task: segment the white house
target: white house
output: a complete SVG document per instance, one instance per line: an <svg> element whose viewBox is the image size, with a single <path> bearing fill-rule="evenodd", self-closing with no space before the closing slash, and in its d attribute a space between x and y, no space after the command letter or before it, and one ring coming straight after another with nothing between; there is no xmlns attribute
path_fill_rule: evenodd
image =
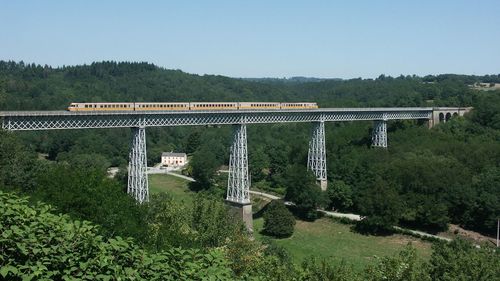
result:
<svg viewBox="0 0 500 281"><path fill-rule="evenodd" d="M183 153L163 152L161 156L161 164L164 166L174 167L183 166L186 164L187 160L187 154Z"/></svg>

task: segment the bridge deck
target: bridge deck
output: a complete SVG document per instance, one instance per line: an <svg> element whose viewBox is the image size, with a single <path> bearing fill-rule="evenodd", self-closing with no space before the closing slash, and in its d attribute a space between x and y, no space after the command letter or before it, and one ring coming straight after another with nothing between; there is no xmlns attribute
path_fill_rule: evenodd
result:
<svg viewBox="0 0 500 281"><path fill-rule="evenodd" d="M313 122L323 121L328 122L394 120L431 119L434 109L430 107L392 107L390 108L334 108L271 110L209 110L205 111L199 110L175 111L93 111L78 112L62 111L0 111L1 128L9 130L38 130L61 129L106 128L143 127L199 125L261 124L266 123Z"/></svg>
<svg viewBox="0 0 500 281"><path fill-rule="evenodd" d="M323 113L346 112L388 112L433 111L433 107L392 107L388 108L329 108L307 109L289 109L285 110L279 109L271 110L267 109L259 110L193 110L176 111L174 110L162 111L84 111L80 112L76 111L0 111L0 117L15 116L84 116L107 115L147 115L170 114L219 114L242 113L289 113L300 112Z"/></svg>

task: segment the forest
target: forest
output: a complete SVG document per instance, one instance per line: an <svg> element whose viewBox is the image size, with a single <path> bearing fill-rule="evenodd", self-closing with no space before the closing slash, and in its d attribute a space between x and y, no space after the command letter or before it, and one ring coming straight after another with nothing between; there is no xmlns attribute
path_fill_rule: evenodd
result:
<svg viewBox="0 0 500 281"><path fill-rule="evenodd" d="M379 77L375 79L324 80L242 79L208 75L201 76L158 67L149 63L103 62L58 68L10 61L0 61L0 110L64 110L70 102L128 101L316 101L320 107L448 106L473 106L473 112L430 129L421 121L391 121L388 125L389 149L370 148L371 122L341 122L326 124L328 191L322 193L306 170L307 146L310 135L311 124L248 125L249 163L252 187L282 195L295 203L294 215L305 220L315 220L317 207L357 213L367 217L355 226L358 232L380 235L387 233L396 225L433 232L445 230L450 223L491 236L495 234L497 219L500 215L500 91L479 91L468 86L477 82L499 82L500 75L475 76L457 75ZM388 275L394 280L466 280L477 261L482 261L487 276L498 276L498 269L487 260L498 261L498 251L478 250L466 242L436 243L429 263L418 264L410 247L395 257L388 257L361 273L353 272L346 264L335 264L313 258L301 265L291 263L282 249L273 244L264 245L248 239L241 225L232 221L223 204L224 186L218 183L217 170L228 163L231 127L212 127L147 128L148 163L158 163L162 151L187 152L192 160L185 172L198 180L191 188L198 192L193 210L165 195L151 197L150 203L138 205L124 193L126 175L122 172L116 179L106 178L106 169L113 166L126 170L130 129L76 130L41 132L0 132L0 183L3 214L0 226L7 229L2 237L2 253L0 275L13 277L21 274L14 264L23 265L23 273L55 279L86 273L78 270L63 272L57 268L76 258L72 246L96 258L89 263L90 271L152 280L165 274L182 279L203 279L192 272L211 272L216 280L339 280L384 280ZM60 253L45 251L47 235L62 240L75 236L78 243L64 246ZM392 272L401 264L411 265L402 273ZM116 252L127 258L127 265L121 260L111 258ZM34 261L51 258L44 265ZM154 261L163 261L164 267L156 266ZM12 226L27 221L20 229ZM28 235L33 243L21 240ZM87 278L109 280L104 276ZM107 266L95 259L107 260Z"/></svg>

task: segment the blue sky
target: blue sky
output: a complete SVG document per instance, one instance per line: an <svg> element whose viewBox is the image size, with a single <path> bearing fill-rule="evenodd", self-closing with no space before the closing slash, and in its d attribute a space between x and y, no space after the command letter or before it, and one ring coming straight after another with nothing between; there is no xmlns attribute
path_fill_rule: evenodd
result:
<svg viewBox="0 0 500 281"><path fill-rule="evenodd" d="M81 64L104 60L129 61L146 61L164 67L200 74L218 74L235 77L283 77L300 76L334 78L375 77L381 74L391 75L455 73L466 74L500 74L500 1L446 1L290 1L236 1L51 1L14 1L0 0L0 59L30 62L55 66Z"/></svg>

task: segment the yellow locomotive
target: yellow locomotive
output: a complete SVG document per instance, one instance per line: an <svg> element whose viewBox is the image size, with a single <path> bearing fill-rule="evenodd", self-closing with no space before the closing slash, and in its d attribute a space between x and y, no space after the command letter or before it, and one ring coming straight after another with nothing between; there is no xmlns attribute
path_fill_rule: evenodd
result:
<svg viewBox="0 0 500 281"><path fill-rule="evenodd" d="M134 103L126 102L112 102L108 103L71 103L68 108L69 111L181 111L196 110L200 111L217 110L246 110L287 109L313 109L318 108L317 104L308 102L292 103L264 102L193 102L189 103L177 102L170 103L154 102L138 102Z"/></svg>

